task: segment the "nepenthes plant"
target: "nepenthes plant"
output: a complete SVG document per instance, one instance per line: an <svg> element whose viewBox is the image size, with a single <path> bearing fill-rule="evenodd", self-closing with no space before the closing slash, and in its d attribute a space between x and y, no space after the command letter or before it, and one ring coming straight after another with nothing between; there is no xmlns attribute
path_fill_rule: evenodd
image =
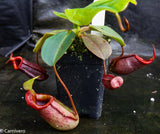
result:
<svg viewBox="0 0 160 134"><path fill-rule="evenodd" d="M83 8L65 9L63 13L53 11L53 14L63 19L70 21L73 25L73 29L65 29L55 30L51 32L44 34L37 42L33 51L37 56L37 63L31 63L19 56L14 58L12 54L9 61L12 61L14 69L20 70L28 75L31 79L27 81L23 84L24 89L27 91L26 96L26 100L27 104L36 110L50 125L59 130L70 130L74 128L78 125L79 121L79 116L70 92L69 90L61 78L57 71L56 64L67 51L75 51L78 47L79 44L72 43L77 40L90 52L102 60L104 67L104 74L101 82L102 82L105 88L110 90L114 90L122 86L124 82L122 76L113 76L116 74L121 75L128 74L140 68L152 63L156 57L154 45L153 48L153 57L148 60L142 58L135 54L128 55L124 56L124 46L126 45L122 37L114 30L108 26L104 25L105 26L92 25L91 23L94 16L101 11L105 10L114 14L117 19L118 24L122 32L128 31L130 27L129 22L125 16L123 19L125 26L123 26L122 22L121 17L119 13L125 10L130 3L137 5L136 0L99 0L94 2ZM69 97L72 107L72 109L66 106L54 97L50 95L44 94L39 94L34 91L32 85L33 87L34 80L46 80L48 77L48 75L44 68L39 64L38 59L38 54L41 53L41 58L48 66L52 67L58 79L64 88ZM112 54L112 48L109 43L107 39L112 39L118 42L122 49L122 54L118 57L112 59L109 63L109 68L114 74L107 74L106 61ZM95 31L100 32L102 36L97 35L93 35L90 31ZM83 53L85 51L81 50L79 51Z"/></svg>

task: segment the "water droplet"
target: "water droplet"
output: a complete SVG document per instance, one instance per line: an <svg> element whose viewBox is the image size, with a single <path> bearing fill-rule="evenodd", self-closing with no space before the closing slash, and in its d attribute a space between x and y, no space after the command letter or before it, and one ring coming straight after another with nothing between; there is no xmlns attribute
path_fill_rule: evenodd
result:
<svg viewBox="0 0 160 134"><path fill-rule="evenodd" d="M22 96L21 99L24 99L24 96Z"/></svg>
<svg viewBox="0 0 160 134"><path fill-rule="evenodd" d="M57 128L60 126L56 125Z"/></svg>
<svg viewBox="0 0 160 134"><path fill-rule="evenodd" d="M21 90L23 90L22 86L20 89Z"/></svg>
<svg viewBox="0 0 160 134"><path fill-rule="evenodd" d="M100 91L98 90L100 89L96 88L97 91Z"/></svg>
<svg viewBox="0 0 160 134"><path fill-rule="evenodd" d="M37 120L33 120L34 124L36 121Z"/></svg>
<svg viewBox="0 0 160 134"><path fill-rule="evenodd" d="M104 126L106 126L106 123L104 123Z"/></svg>
<svg viewBox="0 0 160 134"><path fill-rule="evenodd" d="M156 100L154 98L150 98L150 101L153 102Z"/></svg>

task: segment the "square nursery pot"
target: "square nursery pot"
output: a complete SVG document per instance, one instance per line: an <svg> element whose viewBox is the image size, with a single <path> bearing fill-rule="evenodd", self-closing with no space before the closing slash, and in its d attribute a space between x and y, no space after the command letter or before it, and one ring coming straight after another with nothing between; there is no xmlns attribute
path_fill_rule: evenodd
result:
<svg viewBox="0 0 160 134"><path fill-rule="evenodd" d="M102 82L103 73L104 73L103 61L97 57L91 54L86 54L79 56L72 55L68 54L66 54L58 61L57 66L57 70L64 83L65 83L69 90L73 98L75 105L80 116L87 116L91 118L94 118L98 119L101 115L103 99L104 89ZM71 106L68 96L61 84L57 79L57 81L58 99L68 106Z"/></svg>

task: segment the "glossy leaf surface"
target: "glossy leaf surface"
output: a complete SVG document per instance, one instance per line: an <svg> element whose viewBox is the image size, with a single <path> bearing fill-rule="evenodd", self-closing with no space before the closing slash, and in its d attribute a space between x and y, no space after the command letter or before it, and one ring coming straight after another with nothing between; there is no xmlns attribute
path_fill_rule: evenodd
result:
<svg viewBox="0 0 160 134"><path fill-rule="evenodd" d="M107 26L96 26L90 25L90 27L93 31L94 30L101 32L102 34L107 36L117 41L121 46L125 46L125 44L123 38L116 32L111 28Z"/></svg>
<svg viewBox="0 0 160 134"><path fill-rule="evenodd" d="M53 11L53 13L57 16L62 18L67 19L66 15L64 14L66 13L64 13Z"/></svg>
<svg viewBox="0 0 160 134"><path fill-rule="evenodd" d="M23 83L23 88L26 90L33 90L33 87L32 89L34 81L40 76L36 76L38 77L35 77L31 79L30 79Z"/></svg>
<svg viewBox="0 0 160 134"><path fill-rule="evenodd" d="M92 3L85 8L93 8L106 10L113 13L117 13L122 11L125 10L130 2L133 4L137 5L137 4L136 0L99 0L97 1Z"/></svg>
<svg viewBox="0 0 160 134"><path fill-rule="evenodd" d="M59 14L63 14L62 16L58 15L58 16L69 20L73 23L81 26L84 25L88 25L92 20L95 15L102 10L105 10L113 13L117 13L122 11L126 9L130 1L131 3L136 5L137 4L136 0L100 0L95 2L94 2L84 8L67 9L66 9L64 14L62 13L57 13Z"/></svg>
<svg viewBox="0 0 160 134"><path fill-rule="evenodd" d="M78 8L74 9L66 9L65 11L66 17L67 15L68 20L77 25L80 25L81 26L90 24L91 21L96 14L100 11L101 11L101 9L89 8Z"/></svg>
<svg viewBox="0 0 160 134"><path fill-rule="evenodd" d="M55 30L49 33L45 33L43 36L43 37L40 38L37 42L34 49L33 48L33 52L38 53L46 39L49 37L54 35L60 32L67 31L63 29L61 30Z"/></svg>
<svg viewBox="0 0 160 134"><path fill-rule="evenodd" d="M98 36L94 35L86 34L87 35L83 35L82 38L83 41L86 47L95 55L100 58L104 60L108 58L111 54L112 53L112 49L108 42L102 38Z"/></svg>
<svg viewBox="0 0 160 134"><path fill-rule="evenodd" d="M42 47L41 54L42 58L46 64L48 64L50 66L56 65L54 64L62 57L73 41L75 37L75 36L74 32L70 31L64 31L66 32L61 32L50 37L46 39Z"/></svg>

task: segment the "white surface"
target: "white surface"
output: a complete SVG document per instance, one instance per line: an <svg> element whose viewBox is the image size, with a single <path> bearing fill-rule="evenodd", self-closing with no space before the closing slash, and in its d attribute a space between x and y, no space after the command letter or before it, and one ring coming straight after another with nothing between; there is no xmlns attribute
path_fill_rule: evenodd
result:
<svg viewBox="0 0 160 134"><path fill-rule="evenodd" d="M95 15L93 19L92 20L92 25L94 25L103 26L105 23L105 10L101 11ZM96 34L96 35L101 33L95 31L91 31L91 34ZM96 1L98 0L94 0L94 2Z"/></svg>

